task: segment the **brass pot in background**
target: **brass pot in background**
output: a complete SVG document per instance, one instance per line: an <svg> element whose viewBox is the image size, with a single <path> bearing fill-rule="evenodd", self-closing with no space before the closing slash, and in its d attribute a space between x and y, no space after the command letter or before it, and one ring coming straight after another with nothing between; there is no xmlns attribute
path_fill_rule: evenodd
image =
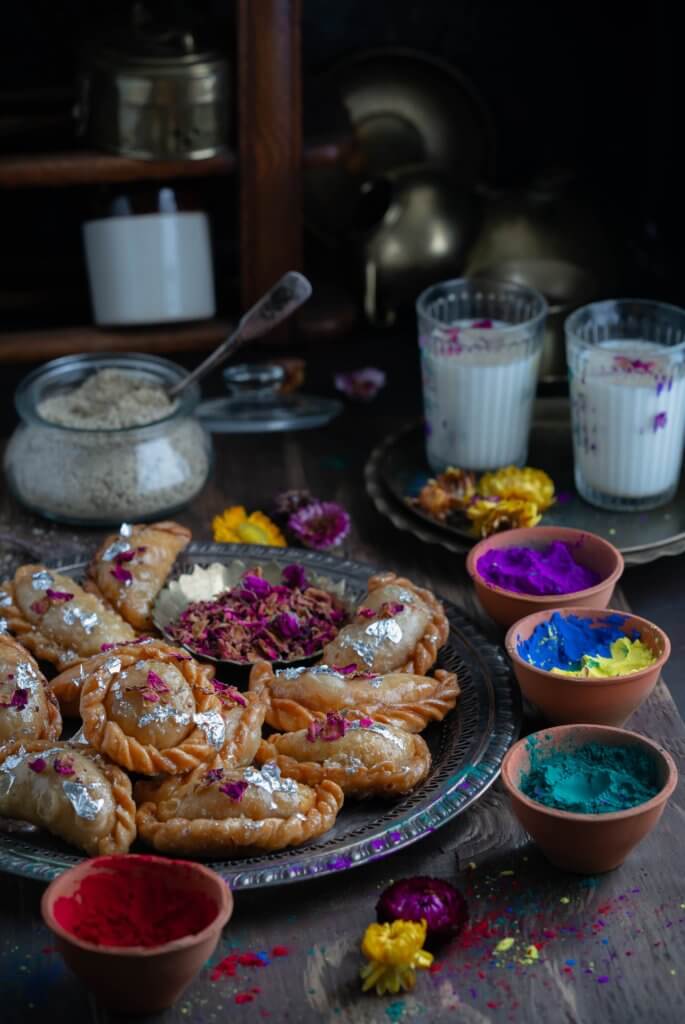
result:
<svg viewBox="0 0 685 1024"><path fill-rule="evenodd" d="M599 286L596 277L588 270L566 260L535 258L521 258L501 261L480 270L476 276L482 276L491 280L505 281L535 288L544 295L548 303L548 313L545 325L544 341L538 377L546 383L556 383L567 378L563 321L576 308L599 297Z"/></svg>
<svg viewBox="0 0 685 1024"><path fill-rule="evenodd" d="M468 189L452 184L445 174L425 166L403 169L363 185L357 217L359 223L369 225L360 240L363 275L363 305L367 319L376 326L392 326L403 311L412 312L417 295L431 283L459 275L463 269L464 260L478 225L478 201Z"/></svg>
<svg viewBox="0 0 685 1024"><path fill-rule="evenodd" d="M526 187L486 193L482 226L466 260L465 273L533 286L544 294L550 306L545 343L540 369L540 379L551 382L567 378L562 320L576 307L597 297L612 295L619 285L618 260L615 242L595 209L586 201L572 193L572 173L563 169L542 173Z"/></svg>
<svg viewBox="0 0 685 1024"><path fill-rule="evenodd" d="M153 24L141 5L135 5L131 25L103 31L83 47L79 80L79 100L76 110L78 130L93 146L129 157L155 160L204 159L224 153L228 147L230 100L230 81L228 63L224 56L198 44L195 32L183 26L160 26Z"/></svg>

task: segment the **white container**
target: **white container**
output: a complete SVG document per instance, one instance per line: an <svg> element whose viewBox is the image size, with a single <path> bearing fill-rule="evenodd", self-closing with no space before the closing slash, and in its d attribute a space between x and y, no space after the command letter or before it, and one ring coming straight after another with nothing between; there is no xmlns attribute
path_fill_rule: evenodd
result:
<svg viewBox="0 0 685 1024"><path fill-rule="evenodd" d="M482 471L525 462L542 343L546 304L539 292L520 286L464 280L434 285L421 295L417 303L422 367L427 459L433 470L440 473L447 465Z"/></svg>
<svg viewBox="0 0 685 1024"><path fill-rule="evenodd" d="M110 217L85 223L83 229L86 259L95 322L104 325L126 325L183 321L210 318L215 314L214 286L208 220L203 212L172 212Z"/></svg>
<svg viewBox="0 0 685 1024"><path fill-rule="evenodd" d="M619 300L591 304L575 312L566 322L567 348L572 412L576 487L586 500L605 509L630 510L654 508L669 501L678 487L685 436L685 311L661 303L639 300Z"/></svg>

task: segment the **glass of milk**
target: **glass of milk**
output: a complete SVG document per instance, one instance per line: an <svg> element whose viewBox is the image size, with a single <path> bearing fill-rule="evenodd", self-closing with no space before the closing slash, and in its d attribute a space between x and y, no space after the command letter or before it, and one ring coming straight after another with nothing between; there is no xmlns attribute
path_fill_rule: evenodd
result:
<svg viewBox="0 0 685 1024"><path fill-rule="evenodd" d="M426 289L416 300L422 371L427 457L434 472L441 472L448 466L481 471L525 463L547 308L545 298L534 289L516 284L464 278L439 283Z"/></svg>
<svg viewBox="0 0 685 1024"><path fill-rule="evenodd" d="M569 371L576 487L583 498L595 506L612 510L643 510L657 507L671 500L679 483L685 436L685 310L656 301L623 299L588 304L574 312L565 322L567 357Z"/></svg>

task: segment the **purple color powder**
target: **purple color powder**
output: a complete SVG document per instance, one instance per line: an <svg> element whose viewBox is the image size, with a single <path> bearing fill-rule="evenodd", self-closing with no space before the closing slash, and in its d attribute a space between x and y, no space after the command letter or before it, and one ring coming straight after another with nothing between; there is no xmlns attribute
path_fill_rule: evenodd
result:
<svg viewBox="0 0 685 1024"><path fill-rule="evenodd" d="M554 541L547 548L537 549L525 547L513 547L501 549L491 548L479 558L476 566L478 573L486 584L499 587L510 592L540 596L568 594L587 589L601 582L599 574L577 563L573 558L571 545L561 541Z"/></svg>

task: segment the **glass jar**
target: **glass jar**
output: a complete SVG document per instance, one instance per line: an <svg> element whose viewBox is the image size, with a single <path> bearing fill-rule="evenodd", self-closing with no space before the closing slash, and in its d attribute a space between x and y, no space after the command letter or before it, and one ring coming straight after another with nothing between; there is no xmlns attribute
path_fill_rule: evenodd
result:
<svg viewBox="0 0 685 1024"><path fill-rule="evenodd" d="M124 521L147 521L171 515L191 501L205 485L211 465L211 443L207 433L193 414L200 397L199 386L192 385L182 393L171 413L147 425L108 429L86 429L55 424L43 418L38 409L46 399L69 393L98 370L113 369L167 389L188 375L183 368L164 358L136 353L75 355L55 360L29 374L18 387L14 400L21 422L11 439L5 454L5 473L14 496L31 510L53 520L76 525L102 526L117 525Z"/></svg>

